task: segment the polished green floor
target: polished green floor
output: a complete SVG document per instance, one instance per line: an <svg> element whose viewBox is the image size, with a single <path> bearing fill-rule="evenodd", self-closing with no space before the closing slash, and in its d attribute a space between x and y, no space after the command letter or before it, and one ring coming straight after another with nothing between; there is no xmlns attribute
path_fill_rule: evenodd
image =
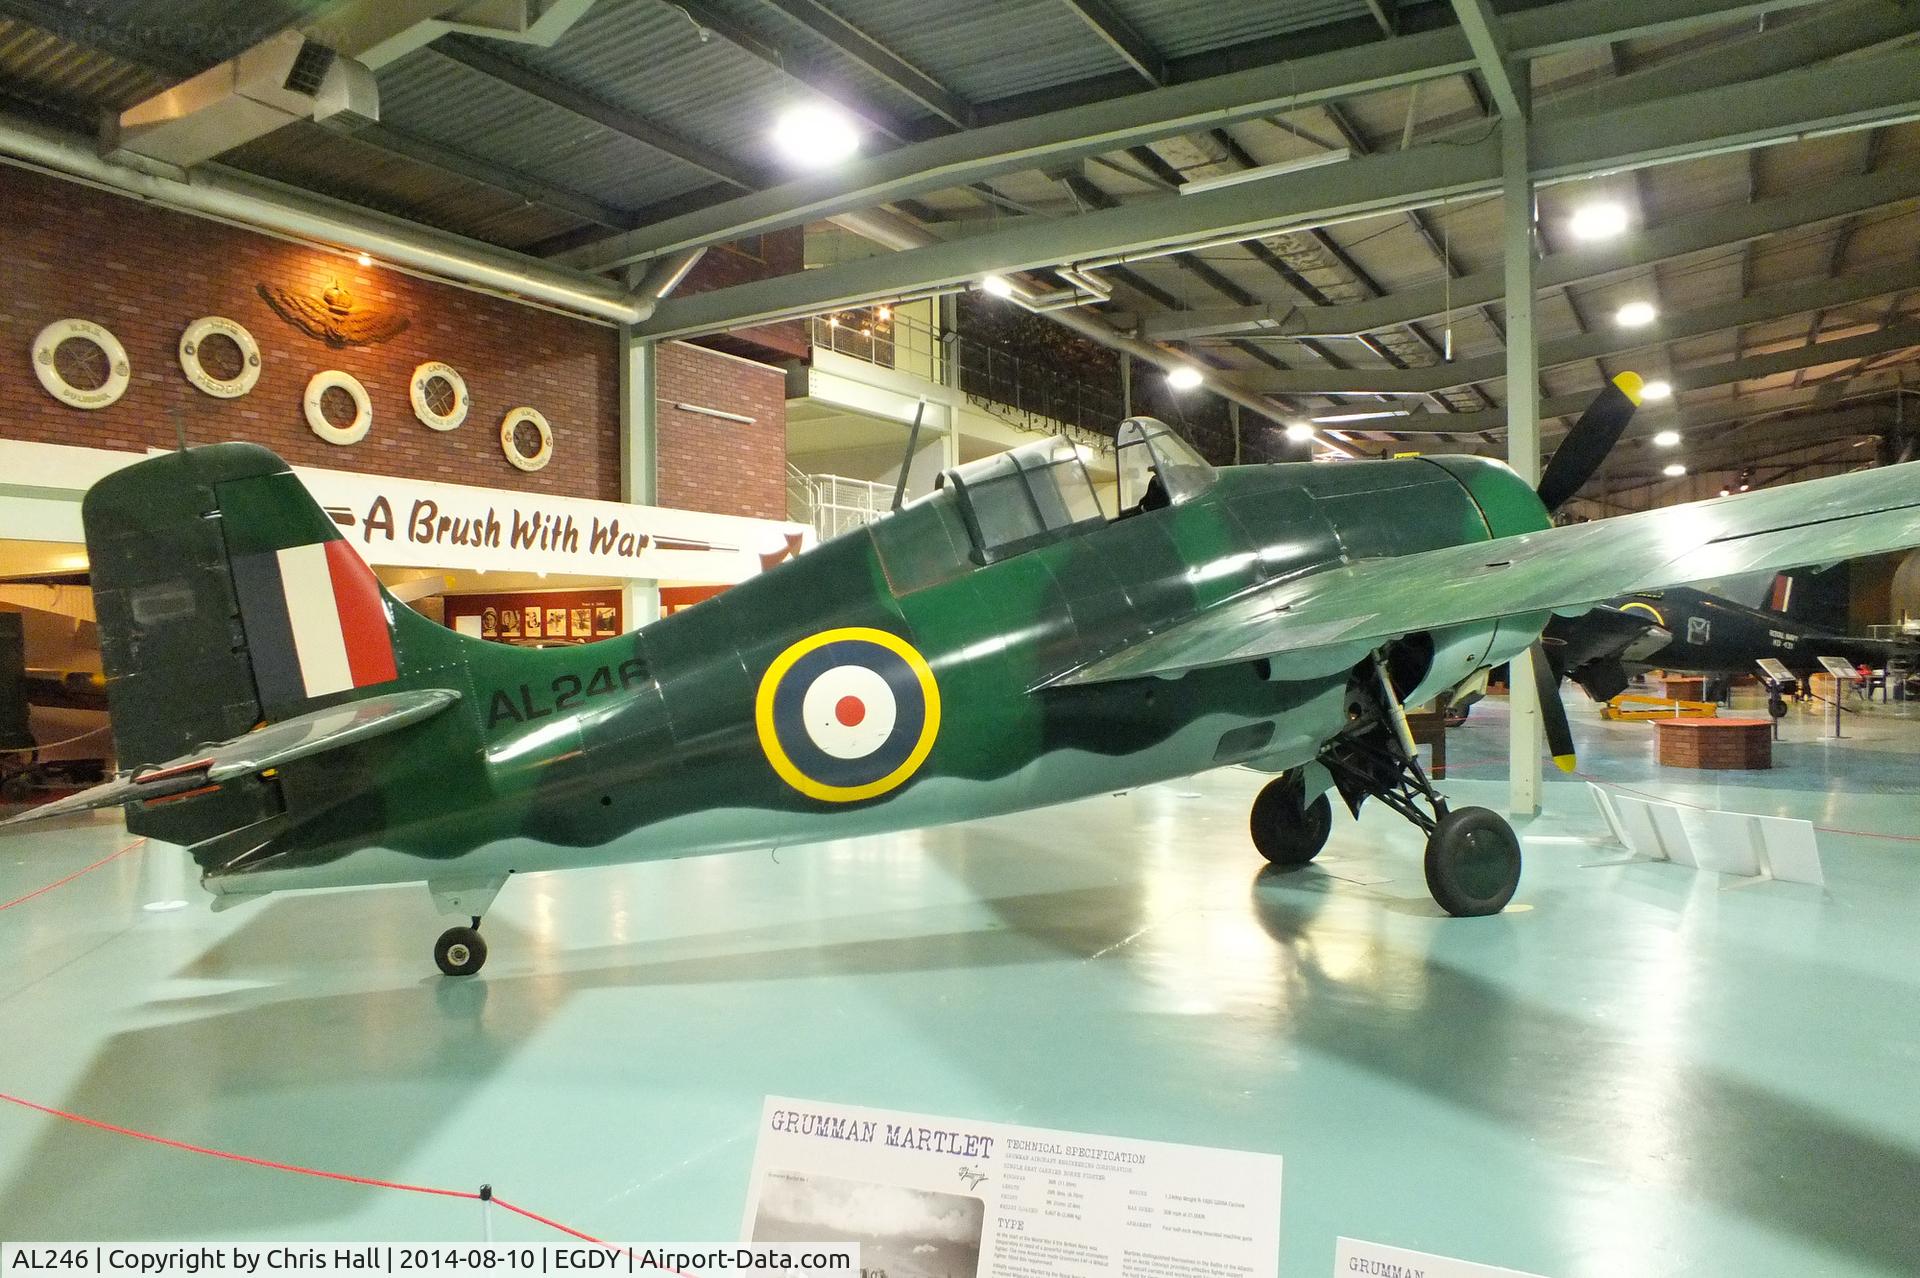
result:
<svg viewBox="0 0 1920 1278"><path fill-rule="evenodd" d="M599 1237L685 1239L735 1236L761 1098L769 1093L1281 1153L1286 1157L1282 1274L1327 1275L1340 1232L1566 1278L1672 1275L1915 1275L1920 1265L1920 841L1823 834L1830 887L1734 883L1666 865L1618 863L1579 783L1550 784L1547 814L1526 826L1530 867L1513 911L1493 920L1449 921L1426 898L1413 831L1382 810L1338 823L1323 869L1263 876L1243 832L1257 777L1233 771L1049 811L889 839L517 880L489 916L490 967L470 982L433 975L427 948L442 925L417 887L277 898L226 913L142 910L167 888L164 861L134 854L0 916L0 1092L192 1143L375 1178L499 1192ZM479 1238L477 1205L225 1163L0 1104L0 1238ZM1678 781L1650 764L1650 728L1579 719L1591 774L1699 802L1920 839L1920 706L1851 718L1847 742L1820 742L1814 719L1791 720L1777 772ZM106 821L0 839L0 902L62 876L125 841ZM1491 703L1454 739L1457 799L1501 802L1505 720ZM550 1237L529 1221L497 1218L498 1237Z"/></svg>

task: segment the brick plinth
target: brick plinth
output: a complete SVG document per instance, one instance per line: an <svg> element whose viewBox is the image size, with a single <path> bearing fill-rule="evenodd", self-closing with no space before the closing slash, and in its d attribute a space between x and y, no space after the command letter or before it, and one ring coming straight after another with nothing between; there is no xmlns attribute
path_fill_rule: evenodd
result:
<svg viewBox="0 0 1920 1278"><path fill-rule="evenodd" d="M1663 766L1683 768L1725 770L1762 770L1771 768L1772 723L1767 719L1677 718L1652 720L1656 733L1658 762Z"/></svg>

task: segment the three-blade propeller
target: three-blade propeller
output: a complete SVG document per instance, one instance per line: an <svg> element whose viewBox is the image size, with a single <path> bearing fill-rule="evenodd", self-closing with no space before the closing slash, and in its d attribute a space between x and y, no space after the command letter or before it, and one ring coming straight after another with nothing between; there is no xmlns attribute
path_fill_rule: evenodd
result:
<svg viewBox="0 0 1920 1278"><path fill-rule="evenodd" d="M1556 512L1592 478L1623 434L1641 400L1643 379L1633 372L1623 372L1605 386L1568 433L1552 457L1535 490L1550 514ZM1537 640L1530 649L1530 664L1548 746L1557 766L1564 772L1574 772L1577 760L1568 718L1560 693L1562 674L1550 660L1545 646Z"/></svg>

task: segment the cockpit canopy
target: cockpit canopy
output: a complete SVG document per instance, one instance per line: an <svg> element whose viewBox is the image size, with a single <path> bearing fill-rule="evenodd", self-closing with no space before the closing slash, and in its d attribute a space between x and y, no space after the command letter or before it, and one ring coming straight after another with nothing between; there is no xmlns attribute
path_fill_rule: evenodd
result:
<svg viewBox="0 0 1920 1278"><path fill-rule="evenodd" d="M1138 416L1124 419L1115 436L1120 500L1122 511L1145 510L1186 502L1207 489L1217 477L1214 469L1164 423L1152 417Z"/></svg>
<svg viewBox="0 0 1920 1278"><path fill-rule="evenodd" d="M1108 518L1076 445L1055 436L942 472L936 487L952 491L971 538L976 561L985 564L1009 558L1031 548L1105 524ZM1116 437L1122 518L1190 500L1215 482L1215 470L1162 422L1149 417L1132 417L1121 423Z"/></svg>
<svg viewBox="0 0 1920 1278"><path fill-rule="evenodd" d="M1090 526L1103 525L1107 518L1075 445L1058 437L1038 441L942 472L937 485L954 491L980 562L991 563Z"/></svg>

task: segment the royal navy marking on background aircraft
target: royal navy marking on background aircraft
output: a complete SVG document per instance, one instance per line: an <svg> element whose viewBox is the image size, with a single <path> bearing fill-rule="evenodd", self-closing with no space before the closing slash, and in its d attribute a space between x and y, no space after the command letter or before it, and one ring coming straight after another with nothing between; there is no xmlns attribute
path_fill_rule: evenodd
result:
<svg viewBox="0 0 1920 1278"><path fill-rule="evenodd" d="M1072 444L1050 439L945 472L935 492L691 608L605 642L538 651L459 636L394 601L280 458L243 443L189 449L129 466L96 484L83 507L116 745L125 771L103 787L35 809L29 819L121 803L130 831L189 847L218 906L278 890L424 881L442 912L463 917L434 947L444 972L473 973L486 958L479 919L510 874L793 844L1012 812L1238 764L1277 774L1252 805L1252 842L1275 865L1305 865L1327 840L1333 793L1352 811L1376 797L1426 832L1426 881L1453 915L1499 912L1520 879L1519 841L1494 811L1449 806L1420 768L1402 709L1475 689L1489 669L1535 646L1549 617L1633 591L1920 545L1920 471L1909 464L1564 528L1549 518L1594 472L1631 417L1640 381L1627 373L1605 389L1555 454L1536 491L1496 461L1448 456L1347 463L1210 467L1158 421L1132 417L1116 433L1123 509L1106 512ZM1565 767L1573 749L1547 661L1535 660L1551 749Z"/></svg>

